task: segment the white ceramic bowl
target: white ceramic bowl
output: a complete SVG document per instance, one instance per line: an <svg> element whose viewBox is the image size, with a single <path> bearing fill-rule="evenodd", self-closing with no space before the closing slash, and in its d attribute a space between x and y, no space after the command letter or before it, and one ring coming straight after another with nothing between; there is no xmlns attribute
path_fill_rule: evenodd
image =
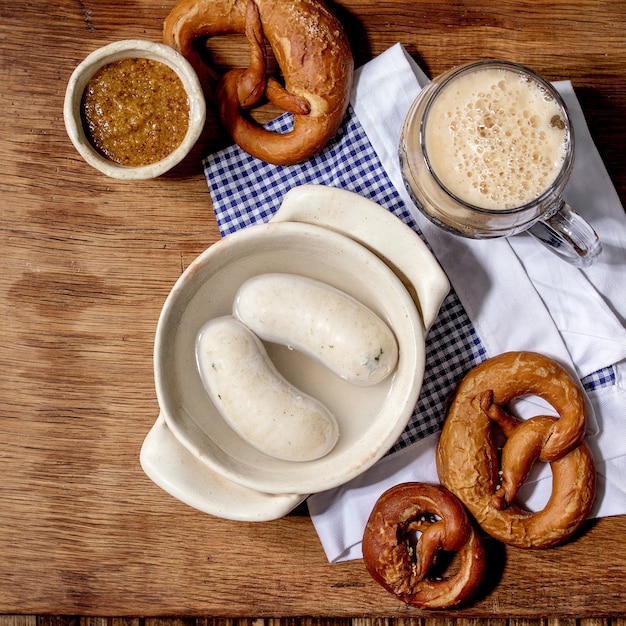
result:
<svg viewBox="0 0 626 626"><path fill-rule="evenodd" d="M175 437L195 457L216 473L237 484L268 494L307 494L322 491L342 484L366 470L385 454L401 434L414 410L423 380L425 355L424 328L415 303L398 277L380 258L352 239L319 226L288 222L278 222L248 227L217 242L197 258L178 280L165 302L156 330L154 362L156 390L162 417ZM324 402L336 415L340 429L340 439L335 448L323 458L305 462L284 461L264 455L239 437L224 421L206 394L196 366L195 345L198 332L209 319L231 313L234 296L240 285L251 276L267 272L290 272L322 280L354 296L385 319L395 333L399 346L399 361L395 374L373 387L357 387L340 379L297 351L269 344L267 350L280 372L295 385Z"/></svg>
<svg viewBox="0 0 626 626"><path fill-rule="evenodd" d="M67 86L64 104L64 120L67 132L74 146L87 163L108 176L119 179L134 180L146 179L158 177L182 161L196 143L204 127L206 115L206 104L203 92L197 75L187 60L179 53L168 45L142 40L125 40L112 43L91 53L73 72ZM146 58L162 62L174 70L181 80L188 96L190 110L189 125L187 133L181 144L163 160L145 166L129 167L118 164L106 158L95 149L86 136L83 126L81 112L81 102L83 93L88 82L98 70L108 64L125 58Z"/></svg>

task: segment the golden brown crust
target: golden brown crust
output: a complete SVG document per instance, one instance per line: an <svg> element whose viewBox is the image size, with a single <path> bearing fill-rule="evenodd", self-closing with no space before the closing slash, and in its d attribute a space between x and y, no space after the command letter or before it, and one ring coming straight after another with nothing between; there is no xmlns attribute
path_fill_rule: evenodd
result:
<svg viewBox="0 0 626 626"><path fill-rule="evenodd" d="M371 576L386 589L408 604L421 608L436 609L446 608L464 603L474 596L482 579L485 566L485 558L482 543L474 529L462 505L449 491L442 487L423 483L403 483L390 488L378 499L367 522L362 544L364 562ZM428 575L436 555L441 550L460 553L460 569L449 578L431 579ZM416 543L412 538L413 533L422 533Z"/></svg>
<svg viewBox="0 0 626 626"><path fill-rule="evenodd" d="M596 474L592 455L583 440L585 425L585 400L579 385L560 365L545 356L527 352L515 352L501 355L487 361L470 371L460 384L447 415L437 449L437 465L440 481L461 500L486 532L505 543L527 548L543 548L562 543L574 533L588 516L595 497ZM534 514L514 504L514 500L532 465L537 459L551 462L552 476L552 495L544 508ZM509 415L504 407L514 399L529 394L540 396L554 407L560 418L541 416L522 421ZM493 425L498 423L507 440L502 450L502 462L500 466Z"/></svg>
<svg viewBox="0 0 626 626"><path fill-rule="evenodd" d="M164 41L186 56L201 76L215 77L215 73L205 66L194 46L196 39L222 34L247 33L251 47L251 66L248 70L236 69L226 73L219 81L217 88L217 104L222 121L237 144L251 155L271 163L282 165L294 164L314 155L335 135L345 115L352 87L354 66L349 43L340 22L320 0L180 0L164 22ZM278 87L276 81L272 81L269 90L263 85L266 96L276 103L288 106L294 117L293 129L284 135L267 131L243 113L240 84L251 79L250 69L258 74L266 70L259 61L259 53L264 53L263 46L250 34L256 30L250 28L250 4L255 5L263 36L270 46L281 70L285 88ZM249 83L245 91L252 91Z"/></svg>

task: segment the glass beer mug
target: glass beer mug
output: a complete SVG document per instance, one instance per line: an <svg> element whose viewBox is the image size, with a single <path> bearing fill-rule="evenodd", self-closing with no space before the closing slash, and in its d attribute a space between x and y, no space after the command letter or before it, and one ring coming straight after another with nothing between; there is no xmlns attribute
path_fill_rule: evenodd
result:
<svg viewBox="0 0 626 626"><path fill-rule="evenodd" d="M549 82L528 68L512 62L488 60L456 67L431 81L419 94L406 116L401 134L399 156L405 185L418 209L432 222L453 234L476 239L504 237L527 231L562 258L578 267L588 267L601 251L601 244L593 228L564 201L562 195L570 175L574 159L574 134L567 108L560 95Z"/></svg>

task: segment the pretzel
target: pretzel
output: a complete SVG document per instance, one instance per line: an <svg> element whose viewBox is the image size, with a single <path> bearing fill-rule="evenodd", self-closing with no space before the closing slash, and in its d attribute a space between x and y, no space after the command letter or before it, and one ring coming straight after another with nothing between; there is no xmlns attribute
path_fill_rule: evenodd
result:
<svg viewBox="0 0 626 626"><path fill-rule="evenodd" d="M179 0L165 20L163 38L165 42L183 54L191 63L208 91L217 82L215 89L218 111L223 124L236 143L252 156L276 165L292 165L313 156L336 134L346 112L353 80L354 65L349 43L340 22L320 0ZM245 34L250 45L250 67L230 70L221 77L204 63L196 46L199 39L226 34ZM264 128L244 113L255 106L264 98L293 115L293 129L285 133L275 133ZM283 77L284 86L275 78L266 76L265 41L270 45Z"/></svg>
<svg viewBox="0 0 626 626"><path fill-rule="evenodd" d="M483 576L485 565L485 557L482 543L459 500L443 487L414 482L396 485L381 495L371 513L363 536L362 549L365 565L371 576L387 590L406 603L419 608L436 609L446 608L466 602L475 595ZM448 578L429 578L439 551L459 552L460 564L458 571ZM412 538L416 533L421 535L416 542Z"/></svg>
<svg viewBox="0 0 626 626"><path fill-rule="evenodd" d="M592 454L584 442L586 407L582 390L568 372L553 360L539 354L527 352L509 352L488 360L471 370L461 382L447 414L437 449L437 467L440 481L462 501L484 531L507 544L525 548L545 548L564 542L575 533L588 516L595 497L596 472ZM528 511L515 503L515 499L535 460L550 462L552 473L552 493L544 508L536 512ZM523 421L504 409L514 399L527 395L537 395L551 404L561 417L538 416ZM499 460L494 424L499 427L506 440Z"/></svg>

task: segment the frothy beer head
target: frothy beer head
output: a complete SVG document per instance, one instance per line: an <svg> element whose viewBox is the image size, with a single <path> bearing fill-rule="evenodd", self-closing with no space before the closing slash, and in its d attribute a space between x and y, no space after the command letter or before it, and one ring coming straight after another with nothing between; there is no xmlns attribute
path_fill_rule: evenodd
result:
<svg viewBox="0 0 626 626"><path fill-rule="evenodd" d="M434 98L426 114L423 131L424 149L433 172L443 186L459 199L474 206L494 210L520 207L537 199L551 186L563 168L568 149L569 135L566 119L560 106L541 84L531 77L506 68L477 68L452 77Z"/></svg>

